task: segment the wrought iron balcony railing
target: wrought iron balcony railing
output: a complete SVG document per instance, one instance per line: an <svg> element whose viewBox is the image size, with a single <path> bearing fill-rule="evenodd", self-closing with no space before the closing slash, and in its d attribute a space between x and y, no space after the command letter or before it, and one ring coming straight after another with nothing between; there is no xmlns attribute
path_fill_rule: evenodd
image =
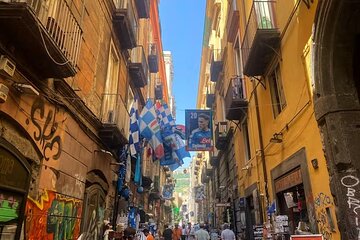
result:
<svg viewBox="0 0 360 240"><path fill-rule="evenodd" d="M150 0L135 0L138 14L139 18L149 18L150 14Z"/></svg>
<svg viewBox="0 0 360 240"><path fill-rule="evenodd" d="M230 81L229 85L225 99L225 103L226 119L229 120L237 120L241 121L246 115L247 110L248 106L248 102L245 97L244 95L243 80L241 77L237 76L235 77L230 79Z"/></svg>
<svg viewBox="0 0 360 240"><path fill-rule="evenodd" d="M156 84L155 87L155 98L156 100L160 100L163 99L163 85L161 84Z"/></svg>
<svg viewBox="0 0 360 240"><path fill-rule="evenodd" d="M120 94L102 94L102 102L100 119L103 125L103 126L99 133L100 137L104 142L110 149L117 149L121 144L127 143L127 139L129 131L129 122L130 117L125 103L122 98Z"/></svg>
<svg viewBox="0 0 360 240"><path fill-rule="evenodd" d="M159 71L158 62L158 54L157 47L155 43L151 43L149 47L149 56L148 54L149 69L150 73L157 73Z"/></svg>
<svg viewBox="0 0 360 240"><path fill-rule="evenodd" d="M82 36L82 31L78 22L68 5L66 0L10 0L0 2L0 18L1 32L0 42L5 43L11 41L12 46L16 48L18 53L21 48L22 54L12 56L15 60L19 59L19 62L24 62L42 77L53 77L62 78L76 75L76 68Z"/></svg>
<svg viewBox="0 0 360 240"><path fill-rule="evenodd" d="M212 108L215 101L215 94L208 93L206 96L206 107L208 108Z"/></svg>
<svg viewBox="0 0 360 240"><path fill-rule="evenodd" d="M148 77L148 69L147 58L146 58L143 46L137 46L131 50L131 61L129 65L129 73L134 86L139 88L147 85Z"/></svg>
<svg viewBox="0 0 360 240"><path fill-rule="evenodd" d="M210 70L210 80L213 82L217 82L218 80L223 67L222 52L221 48L216 50L213 50L213 53L211 61Z"/></svg>
<svg viewBox="0 0 360 240"><path fill-rule="evenodd" d="M244 66L244 73L248 76L260 76L264 74L268 65L275 53L277 48L280 46L280 33L276 23L275 10L274 12L276 1L274 0L255 0L253 3L250 14L248 19L244 37L242 43L242 54Z"/></svg>
<svg viewBox="0 0 360 240"><path fill-rule="evenodd" d="M231 138L233 134L233 129L228 122L224 121L225 122L218 122L215 131L215 147L219 150L225 150L228 146L229 141Z"/></svg>
<svg viewBox="0 0 360 240"><path fill-rule="evenodd" d="M135 8L132 0L113 0L114 6L115 6L115 10L113 14L113 20L117 34L123 49L130 49L136 47L137 43L137 36L138 22L136 17Z"/></svg>

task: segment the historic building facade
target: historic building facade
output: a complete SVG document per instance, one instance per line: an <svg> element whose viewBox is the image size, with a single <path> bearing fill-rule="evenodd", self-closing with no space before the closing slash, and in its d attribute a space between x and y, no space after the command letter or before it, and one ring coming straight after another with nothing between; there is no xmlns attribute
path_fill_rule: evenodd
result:
<svg viewBox="0 0 360 240"><path fill-rule="evenodd" d="M356 66L358 19L355 13L359 8L359 1L236 1L220 1L207 1L197 107L212 109L215 123L214 138L216 149L207 160L212 166L213 173L207 185L218 193L207 196L215 213L217 224L230 221L234 230L241 236L247 239L259 237L259 230L280 235L289 235L299 231L322 234L325 239L356 239L358 235L357 212L358 200L359 170L355 161L358 151L354 143L359 137L356 127L359 104L359 87Z"/></svg>
<svg viewBox="0 0 360 240"><path fill-rule="evenodd" d="M77 239L81 233L102 237L104 219L115 223L118 214L122 211L126 213L129 202L147 213L147 217L160 214L160 198L156 197L148 201L151 191L141 194L131 182L129 186L133 193L125 206L118 194L117 184L119 167L124 161L122 155L128 140L130 110L135 97L140 103L140 110L146 99L155 95L155 82L166 85L159 25L158 1L108 0L100 1L23 1L0 1L1 30L0 39L0 86L1 90L0 117L1 132L0 137L0 236L9 239ZM144 181L142 186L149 191L153 186L152 182L157 181L155 196L160 192L160 178L165 179L165 174L158 165L154 171L148 172L143 168ZM162 100L167 101L167 93L164 89Z"/></svg>

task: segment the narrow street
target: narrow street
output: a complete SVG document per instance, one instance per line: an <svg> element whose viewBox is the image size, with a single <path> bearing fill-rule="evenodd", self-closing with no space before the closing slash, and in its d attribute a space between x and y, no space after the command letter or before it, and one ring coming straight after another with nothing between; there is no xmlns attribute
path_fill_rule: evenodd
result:
<svg viewBox="0 0 360 240"><path fill-rule="evenodd" d="M0 0L0 240L274 240L360 240L360 147L360 59L360 0L87 0Z"/></svg>

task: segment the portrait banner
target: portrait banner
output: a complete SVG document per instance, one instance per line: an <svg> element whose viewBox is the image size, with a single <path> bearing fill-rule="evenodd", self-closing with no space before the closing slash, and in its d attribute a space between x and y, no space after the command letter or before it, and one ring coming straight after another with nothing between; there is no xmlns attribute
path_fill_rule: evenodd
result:
<svg viewBox="0 0 360 240"><path fill-rule="evenodd" d="M212 119L212 115L211 110L185 110L185 127L186 149L188 151L213 151L213 142Z"/></svg>

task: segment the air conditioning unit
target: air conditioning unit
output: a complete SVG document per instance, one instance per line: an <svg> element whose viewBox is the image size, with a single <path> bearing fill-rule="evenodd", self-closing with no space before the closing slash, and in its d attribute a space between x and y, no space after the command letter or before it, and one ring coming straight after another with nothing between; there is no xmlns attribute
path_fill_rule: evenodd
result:
<svg viewBox="0 0 360 240"><path fill-rule="evenodd" d="M15 63L14 63L5 56L3 55L1 55L0 58L0 72L7 75L11 77L14 75L16 67Z"/></svg>
<svg viewBox="0 0 360 240"><path fill-rule="evenodd" d="M4 103L7 99L8 91L9 93L9 88L3 84L0 83L0 103Z"/></svg>

